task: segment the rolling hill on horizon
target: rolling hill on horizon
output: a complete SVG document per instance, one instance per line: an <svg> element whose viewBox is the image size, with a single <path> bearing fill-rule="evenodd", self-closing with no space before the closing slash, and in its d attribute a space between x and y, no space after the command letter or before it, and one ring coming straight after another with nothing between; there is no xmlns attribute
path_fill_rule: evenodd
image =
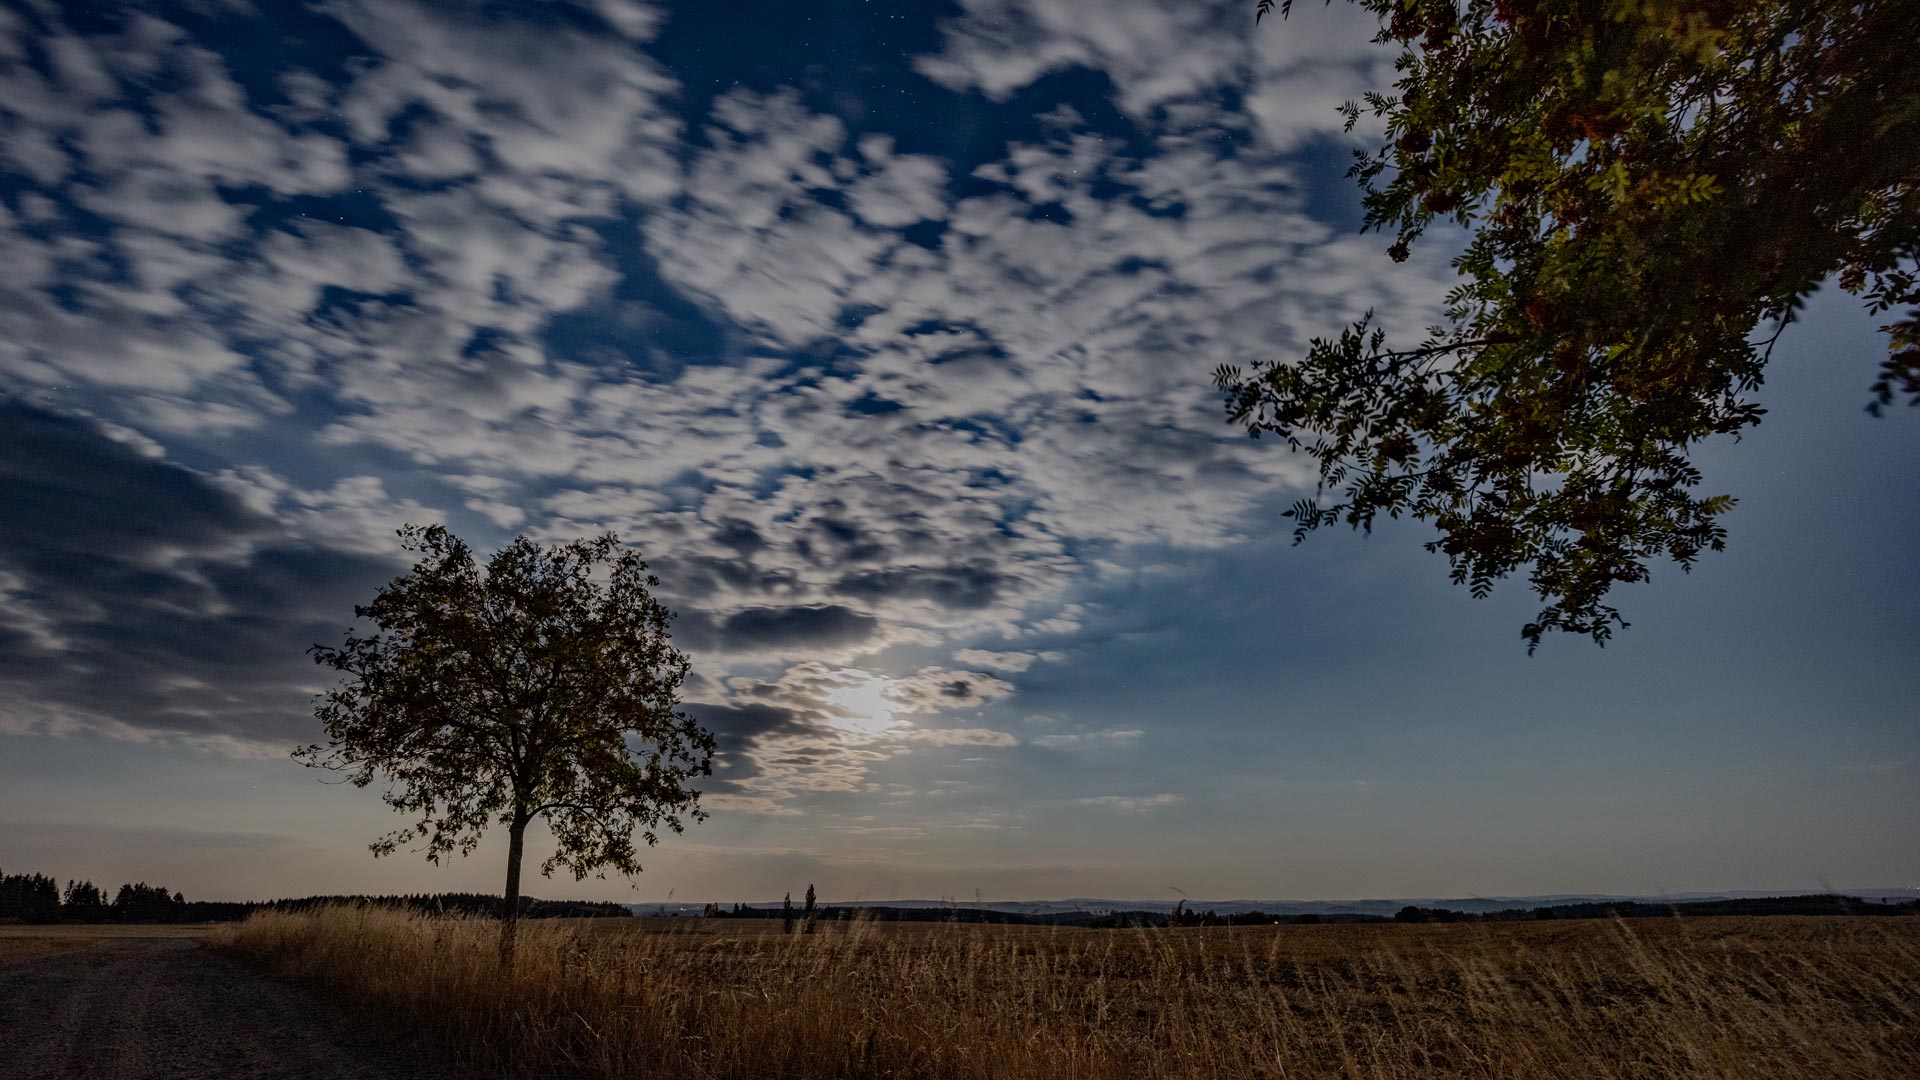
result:
<svg viewBox="0 0 1920 1080"><path fill-rule="evenodd" d="M1407 906L1477 913L1588 903L1686 903L1814 895L1846 896L1876 903L1903 902L1920 898L1920 888L1881 887L1877 888L1825 890L1735 890L1687 892L1660 895L1640 894L1575 893L1526 896L1444 898L1420 897L1331 900L1187 899L1187 911L1214 911L1222 915L1259 911L1278 915L1335 914L1390 916ZM1003 912L1040 916L1085 912L1126 911L1166 913L1181 901L1068 897L1062 900L964 901L949 899L861 899L821 901L821 907L881 907L897 909L954 909ZM642 902L624 904L637 915L700 914L706 902ZM778 914L781 900L744 902L748 908ZM733 900L720 905L731 909Z"/></svg>

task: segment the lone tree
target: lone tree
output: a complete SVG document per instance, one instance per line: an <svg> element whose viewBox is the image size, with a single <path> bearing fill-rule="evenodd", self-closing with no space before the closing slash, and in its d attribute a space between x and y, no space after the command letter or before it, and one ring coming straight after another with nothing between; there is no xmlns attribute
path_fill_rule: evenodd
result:
<svg viewBox="0 0 1920 1080"><path fill-rule="evenodd" d="M678 709L678 693L690 664L668 641L669 611L649 593L658 583L639 556L610 533L548 548L520 536L480 568L466 544L436 524L400 529L404 546L420 556L410 572L391 581L354 614L374 628L367 635L349 631L340 647L314 646L314 659L344 676L315 706L329 740L293 752L303 764L343 772L356 787L385 781L384 801L418 820L371 845L377 857L420 839L429 861L472 853L490 823L506 826L509 838L500 952L503 967L512 966L526 828L543 817L556 845L541 874L565 867L578 879L610 868L629 875L640 871L634 834L653 846L660 825L680 833L685 821L705 818L689 780L709 773L714 738Z"/></svg>
<svg viewBox="0 0 1920 1080"><path fill-rule="evenodd" d="M1336 337L1313 340L1302 359L1218 369L1231 420L1310 452L1336 502L1297 502L1295 535L1340 522L1366 531L1381 514L1431 522L1454 579L1482 597L1496 580L1523 569L1546 606L1522 631L1532 650L1549 630L1582 633L1603 644L1624 619L1605 599L1614 584L1643 581L1662 555L1688 569L1703 550L1721 550L1730 495L1699 495L1691 445L1757 424L1764 410L1752 400L1778 336L1813 291L1831 278L1877 314L1901 308L1885 328L1892 346L1868 392L1868 411L1920 395L1920 87L1914 64L1920 25L1911 0L1466 0L1357 0L1379 20L1376 42L1399 49L1397 86L1345 107L1349 129L1366 112L1385 125L1385 145L1355 154L1367 228L1395 233L1387 254L1399 262L1432 223L1451 221L1471 232L1441 324L1416 345L1390 345L1368 316ZM1293 0L1255 0L1255 16L1289 11Z"/></svg>

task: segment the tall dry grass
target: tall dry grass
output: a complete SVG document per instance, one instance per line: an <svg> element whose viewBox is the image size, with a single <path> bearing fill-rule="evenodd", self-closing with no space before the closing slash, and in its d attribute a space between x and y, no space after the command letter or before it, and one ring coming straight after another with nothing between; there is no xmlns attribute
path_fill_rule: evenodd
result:
<svg viewBox="0 0 1920 1080"><path fill-rule="evenodd" d="M810 937L763 933L731 921L671 920L691 932L662 932L615 921L523 924L518 972L504 980L497 966L495 923L342 907L313 914L264 914L216 933L213 943L288 976L316 983L374 1017L416 1032L478 1074L750 1080L895 1077L1014 1080L1279 1077L1824 1078L1920 1077L1920 920L1771 918L1428 926L1314 926L1220 930L1102 931L838 924Z"/></svg>

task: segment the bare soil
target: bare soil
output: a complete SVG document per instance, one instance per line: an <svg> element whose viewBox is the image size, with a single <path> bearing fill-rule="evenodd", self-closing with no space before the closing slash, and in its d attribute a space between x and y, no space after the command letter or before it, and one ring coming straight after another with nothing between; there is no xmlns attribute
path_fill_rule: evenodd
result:
<svg viewBox="0 0 1920 1080"><path fill-rule="evenodd" d="M451 1074L431 1067L407 1047L358 1026L344 1014L301 989L268 978L185 937L10 935L0 943L0 1074L11 1080L447 1080Z"/></svg>

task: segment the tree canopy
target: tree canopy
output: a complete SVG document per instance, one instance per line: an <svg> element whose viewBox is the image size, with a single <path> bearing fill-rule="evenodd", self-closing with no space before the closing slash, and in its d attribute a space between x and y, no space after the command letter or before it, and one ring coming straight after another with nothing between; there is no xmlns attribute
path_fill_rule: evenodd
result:
<svg viewBox="0 0 1920 1080"><path fill-rule="evenodd" d="M1313 339L1304 356L1217 370L1231 420L1311 453L1319 465L1320 493L1293 506L1295 537L1340 522L1367 531L1382 514L1431 522L1454 579L1483 597L1497 580L1524 570L1546 606L1523 630L1531 651L1550 630L1586 634L1603 644L1625 621L1607 597L1614 584L1643 581L1663 556L1688 569L1704 550L1722 550L1731 495L1701 493L1690 447L1717 434L1737 436L1765 412L1753 399L1776 340L1809 295L1829 279L1895 320L1883 327L1892 345L1866 395L1871 413L1902 398L1920 406L1920 91L1914 67L1920 24L1912 3L1815 0L1355 0L1378 18L1377 44L1399 48L1396 86L1346 106L1349 131L1367 114L1384 126L1385 145L1355 154L1367 228L1394 233L1387 255L1398 262L1436 221L1470 230L1441 324L1416 343L1391 343L1370 314L1336 336ZM1291 0L1258 0L1255 17L1292 8Z"/></svg>
<svg viewBox="0 0 1920 1080"><path fill-rule="evenodd" d="M341 647L314 646L313 657L344 676L315 707L329 740L294 752L307 765L342 771L358 787L385 780L384 801L418 820L373 844L377 856L418 840L429 861L473 851L490 822L505 825L510 833L501 956L510 965L525 828L543 818L556 844L541 873L565 867L578 878L609 868L627 874L640 872L635 836L652 846L661 827L677 832L704 816L689 780L710 773L713 737L677 708L689 661L668 640L670 613L649 591L658 584L638 554L609 534L550 547L519 536L481 567L465 543L439 525L401 529L403 542L420 560L354 613L372 632L348 632Z"/></svg>

